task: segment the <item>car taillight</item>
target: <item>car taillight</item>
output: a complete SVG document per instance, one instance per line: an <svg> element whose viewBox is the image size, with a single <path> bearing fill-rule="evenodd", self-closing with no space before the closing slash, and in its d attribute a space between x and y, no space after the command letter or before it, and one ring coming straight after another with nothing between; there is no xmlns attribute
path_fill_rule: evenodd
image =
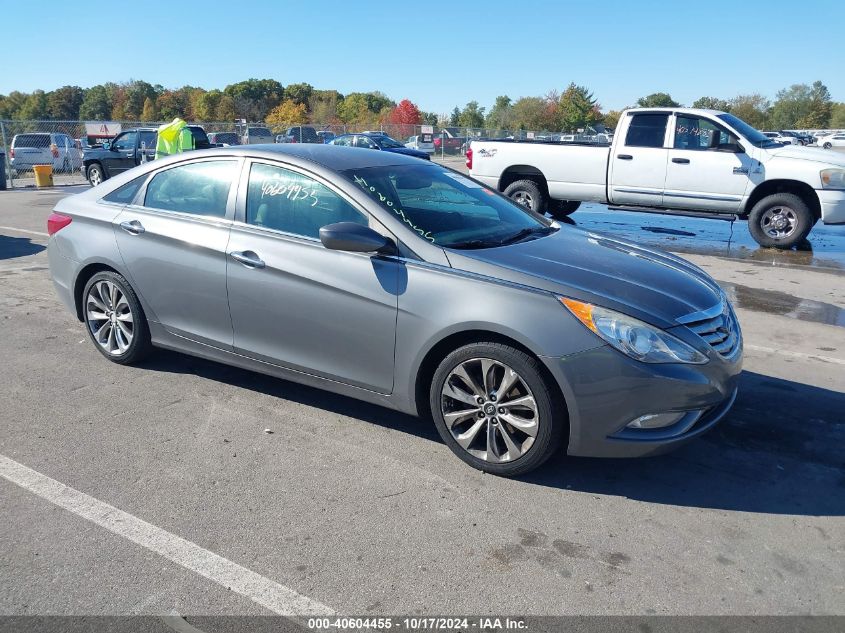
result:
<svg viewBox="0 0 845 633"><path fill-rule="evenodd" d="M15 156L15 150L14 148L10 148L9 153L10 158L14 158Z"/></svg>
<svg viewBox="0 0 845 633"><path fill-rule="evenodd" d="M47 223L47 227L48 235L52 235L68 225L72 222L72 218L68 216L53 212L48 218Z"/></svg>
<svg viewBox="0 0 845 633"><path fill-rule="evenodd" d="M467 149L466 154L466 164L467 168L471 170L473 165L472 159L473 155L473 151L472 151L471 147Z"/></svg>

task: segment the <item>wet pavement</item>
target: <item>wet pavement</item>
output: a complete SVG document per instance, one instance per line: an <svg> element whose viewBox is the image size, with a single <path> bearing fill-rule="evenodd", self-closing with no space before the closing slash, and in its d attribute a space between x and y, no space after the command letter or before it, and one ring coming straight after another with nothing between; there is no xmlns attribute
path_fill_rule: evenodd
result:
<svg viewBox="0 0 845 633"><path fill-rule="evenodd" d="M845 226L827 226L817 222L805 243L796 249L785 251L761 247L753 240L744 221L731 222L722 220L621 211L612 211L603 205L593 204L584 204L570 218L576 226L617 236L674 252L713 256L781 266L804 266L845 272Z"/></svg>

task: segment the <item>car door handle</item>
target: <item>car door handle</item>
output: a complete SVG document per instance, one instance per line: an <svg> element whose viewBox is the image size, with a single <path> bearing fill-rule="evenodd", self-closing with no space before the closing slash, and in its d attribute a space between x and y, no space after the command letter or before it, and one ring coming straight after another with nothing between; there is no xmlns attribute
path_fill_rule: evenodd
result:
<svg viewBox="0 0 845 633"><path fill-rule="evenodd" d="M133 235L138 235L144 233L145 229L141 223L135 219L131 221L127 221L121 222L119 226L125 231Z"/></svg>
<svg viewBox="0 0 845 633"><path fill-rule="evenodd" d="M230 256L235 260L249 268L265 268L265 262L259 258L259 257L254 251L244 251L242 252L231 252Z"/></svg>
<svg viewBox="0 0 845 633"><path fill-rule="evenodd" d="M633 156L628 154L621 154L617 155L617 158L623 160L632 160L633 158Z"/></svg>
<svg viewBox="0 0 845 633"><path fill-rule="evenodd" d="M674 163L681 164L690 164L690 160L685 158L672 158L672 162Z"/></svg>

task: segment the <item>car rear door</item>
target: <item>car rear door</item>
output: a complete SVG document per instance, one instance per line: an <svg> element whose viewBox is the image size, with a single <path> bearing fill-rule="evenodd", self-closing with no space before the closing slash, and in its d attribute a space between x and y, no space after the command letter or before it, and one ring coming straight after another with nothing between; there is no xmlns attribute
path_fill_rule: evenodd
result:
<svg viewBox="0 0 845 633"><path fill-rule="evenodd" d="M740 146L739 139L725 128L706 117L679 114L674 117L672 146L669 151L663 201L663 206L671 208L726 212L737 212L751 182L750 177L755 161Z"/></svg>
<svg viewBox="0 0 845 633"><path fill-rule="evenodd" d="M666 175L666 166L669 149L666 144L667 131L670 112L636 112L628 114L626 137L618 145L613 147L609 157L609 175L610 203L617 204L647 206L661 206Z"/></svg>
<svg viewBox="0 0 845 633"><path fill-rule="evenodd" d="M366 224L386 234L377 222L327 181L293 166L256 160L245 165L238 197L238 212L228 249L228 293L234 332L235 352L294 370L383 393L392 392L395 336L399 287L405 269L396 258L326 249L319 240L319 227L344 220Z"/></svg>
<svg viewBox="0 0 845 633"><path fill-rule="evenodd" d="M235 189L232 185L239 171L240 159L210 158L183 162L158 171L147 182L134 204L124 208L113 223L119 249L131 277L130 282L153 313L146 316L173 334L230 351L233 337L226 288L226 250L234 209Z"/></svg>

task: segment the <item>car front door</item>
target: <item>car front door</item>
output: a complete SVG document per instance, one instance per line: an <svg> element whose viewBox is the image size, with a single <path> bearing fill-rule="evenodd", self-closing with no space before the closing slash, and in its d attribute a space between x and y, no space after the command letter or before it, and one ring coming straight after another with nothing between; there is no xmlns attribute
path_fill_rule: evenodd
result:
<svg viewBox="0 0 845 633"><path fill-rule="evenodd" d="M672 146L669 151L664 191L663 206L671 208L726 212L737 212L750 182L750 178L755 162L740 144L739 139L725 128L708 118L689 115L678 115L674 117Z"/></svg>
<svg viewBox="0 0 845 633"><path fill-rule="evenodd" d="M238 197L238 219L233 226L228 251L228 290L236 352L266 362L382 393L390 393L393 387L394 349L399 287L404 270L396 258L326 249L319 240L320 227L341 221L362 223L387 234L370 216L325 181L287 165L255 161L245 167Z"/></svg>
<svg viewBox="0 0 845 633"><path fill-rule="evenodd" d="M110 177L128 170L136 165L135 158L138 139L138 131L129 131L118 135L111 143L107 154L102 161L107 172Z"/></svg>
<svg viewBox="0 0 845 633"><path fill-rule="evenodd" d="M610 203L617 204L647 206L662 206L668 150L665 144L669 113L661 112L642 112L630 114L625 139L611 150L609 157Z"/></svg>
<svg viewBox="0 0 845 633"><path fill-rule="evenodd" d="M226 290L226 249L234 210L235 188L231 186L239 172L239 160L214 158L187 162L159 171L147 182L136 203L125 207L113 222L118 246L135 289L152 313L146 316L172 334L231 351L233 335Z"/></svg>

